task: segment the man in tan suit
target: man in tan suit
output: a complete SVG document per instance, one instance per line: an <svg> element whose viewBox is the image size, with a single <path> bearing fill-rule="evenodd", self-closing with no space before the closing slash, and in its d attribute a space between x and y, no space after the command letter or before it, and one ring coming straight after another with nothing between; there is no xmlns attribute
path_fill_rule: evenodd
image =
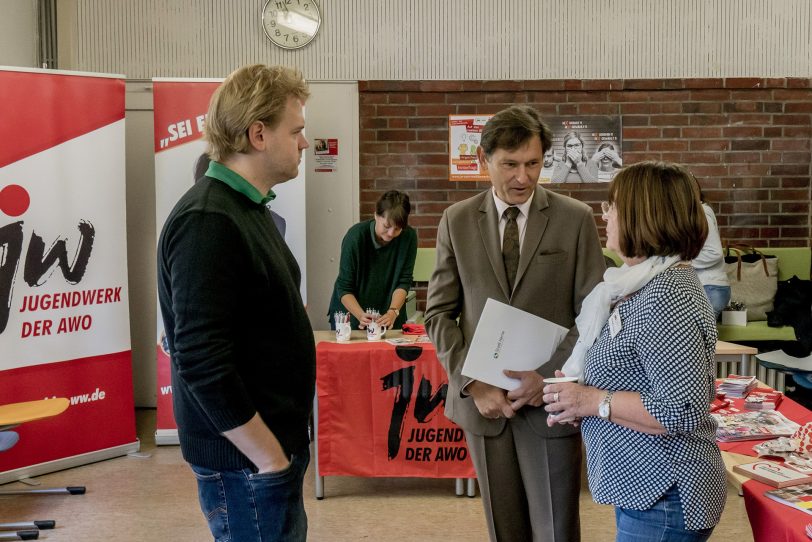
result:
<svg viewBox="0 0 812 542"><path fill-rule="evenodd" d="M429 283L426 316L427 330L450 380L445 413L464 429L481 489L491 541L553 541L570 542L580 540L578 501L580 486L581 443L577 429L567 424L548 428L542 399L543 377L553 376L566 360L577 338L575 319L584 298L603 277L604 261L592 211L587 205L538 186L544 152L551 146L551 133L536 110L528 106L513 106L494 115L484 127L477 157L493 188L446 209L438 229L436 267ZM461 376L462 365L487 298L503 302L571 329L550 360L540 359L538 371L508 372L508 376L521 380L520 387L510 392Z"/></svg>

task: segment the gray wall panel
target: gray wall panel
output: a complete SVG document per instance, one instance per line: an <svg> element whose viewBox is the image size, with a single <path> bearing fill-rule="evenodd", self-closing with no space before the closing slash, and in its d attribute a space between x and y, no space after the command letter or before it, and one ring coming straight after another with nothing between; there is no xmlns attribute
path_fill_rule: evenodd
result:
<svg viewBox="0 0 812 542"><path fill-rule="evenodd" d="M302 50L288 51L276 47L265 38L260 23L262 0L72 0L79 26L73 69L126 74L130 79L160 76L221 77L240 65L251 62L299 66L309 79L330 81L383 79L396 80L473 79L745 77L808 77L812 72L812 3L808 0L573 0L566 2L531 0L320 0L323 24L318 37Z"/></svg>

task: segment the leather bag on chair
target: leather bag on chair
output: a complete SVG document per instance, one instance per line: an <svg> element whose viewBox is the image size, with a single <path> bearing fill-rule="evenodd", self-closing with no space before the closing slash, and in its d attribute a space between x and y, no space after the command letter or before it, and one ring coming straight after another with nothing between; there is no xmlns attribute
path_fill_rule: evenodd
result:
<svg viewBox="0 0 812 542"><path fill-rule="evenodd" d="M725 260L725 267L731 289L731 301L743 302L747 309L747 321L763 321L768 319L766 313L773 310L773 304L777 289L778 267L778 257L764 254L748 245L728 245Z"/></svg>

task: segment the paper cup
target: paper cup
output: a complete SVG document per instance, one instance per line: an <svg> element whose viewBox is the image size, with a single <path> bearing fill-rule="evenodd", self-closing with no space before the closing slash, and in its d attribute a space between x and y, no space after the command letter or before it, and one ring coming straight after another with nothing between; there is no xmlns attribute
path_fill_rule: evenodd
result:
<svg viewBox="0 0 812 542"><path fill-rule="evenodd" d="M577 382L579 377L569 377L565 376L563 377L554 377L544 378L543 381L546 384L562 383L571 382Z"/></svg>

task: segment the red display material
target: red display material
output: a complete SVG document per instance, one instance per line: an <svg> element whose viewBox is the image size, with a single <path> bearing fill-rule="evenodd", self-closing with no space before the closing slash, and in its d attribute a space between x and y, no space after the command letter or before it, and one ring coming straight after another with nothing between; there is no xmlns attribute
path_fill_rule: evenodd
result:
<svg viewBox="0 0 812 542"><path fill-rule="evenodd" d="M318 446L318 462L321 476L346 475L370 477L404 477L469 478L475 475L462 429L446 418L443 412L447 383L446 375L436 358L434 347L429 343L396 347L386 343L371 343L337 344L330 341L317 344Z"/></svg>

